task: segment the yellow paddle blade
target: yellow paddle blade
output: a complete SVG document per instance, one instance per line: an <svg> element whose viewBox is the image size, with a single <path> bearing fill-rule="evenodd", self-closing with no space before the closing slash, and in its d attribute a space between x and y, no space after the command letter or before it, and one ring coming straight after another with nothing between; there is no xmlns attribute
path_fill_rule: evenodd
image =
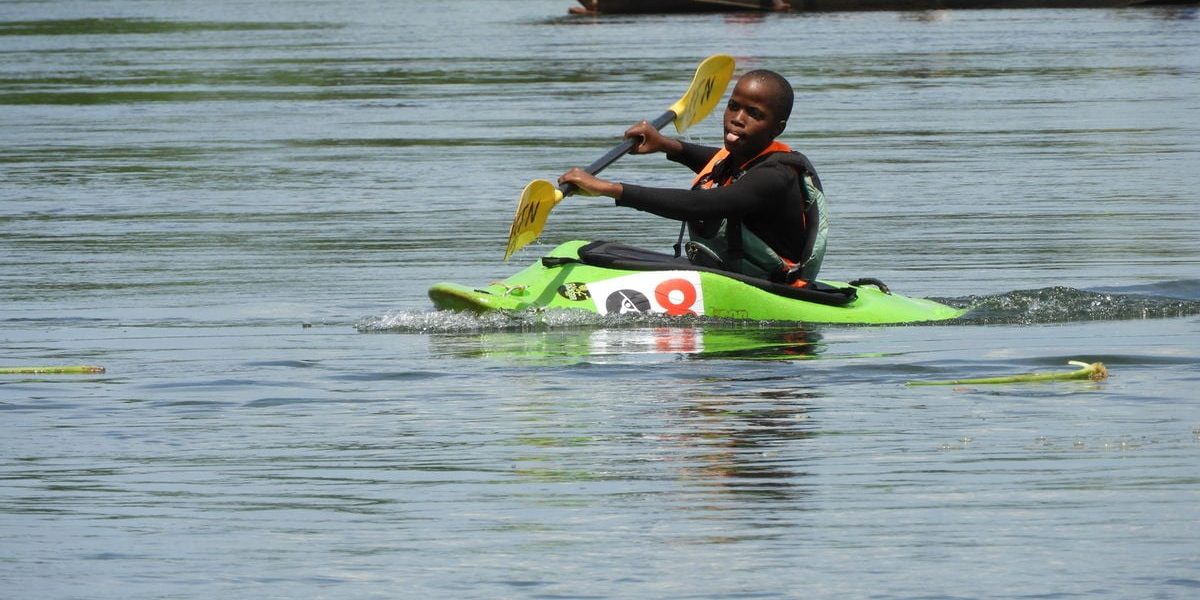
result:
<svg viewBox="0 0 1200 600"><path fill-rule="evenodd" d="M719 103L732 76L735 68L734 58L728 55L718 54L709 57L700 64L685 95L668 109L676 115L674 122L677 132L681 134L694 124L706 118Z"/></svg>
<svg viewBox="0 0 1200 600"><path fill-rule="evenodd" d="M561 191L551 182L544 180L535 180L528 184L524 189L511 225L504 259L506 260L514 253L539 237L546 223L549 213L564 197Z"/></svg>
<svg viewBox="0 0 1200 600"><path fill-rule="evenodd" d="M732 56L720 54L708 57L698 66L693 79L683 97L652 122L653 126L660 129L666 125L668 119L672 119L678 132L683 133L692 125L706 118L719 103L735 69L735 62ZM508 259L512 254L538 238L544 227L549 213L565 196L554 184L544 180L535 180L525 187L511 226L504 258ZM628 139L585 169L594 175L633 148L633 141Z"/></svg>

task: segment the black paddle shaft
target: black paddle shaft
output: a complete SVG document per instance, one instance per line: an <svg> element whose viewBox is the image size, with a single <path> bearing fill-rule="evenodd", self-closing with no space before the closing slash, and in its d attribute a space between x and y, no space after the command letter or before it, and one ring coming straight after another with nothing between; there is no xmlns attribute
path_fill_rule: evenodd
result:
<svg viewBox="0 0 1200 600"><path fill-rule="evenodd" d="M613 148L601 157L589 165L585 169L589 174L596 175L630 151L640 140L633 138L628 138ZM677 116L675 112L669 110L650 122L653 127L660 130L674 120ZM578 187L572 184L565 184L559 188L565 197L577 192Z"/></svg>

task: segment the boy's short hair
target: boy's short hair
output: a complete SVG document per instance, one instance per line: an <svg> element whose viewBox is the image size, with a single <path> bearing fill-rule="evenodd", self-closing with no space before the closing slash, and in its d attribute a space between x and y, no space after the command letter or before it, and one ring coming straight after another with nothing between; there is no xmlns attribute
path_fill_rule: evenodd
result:
<svg viewBox="0 0 1200 600"><path fill-rule="evenodd" d="M758 69L747 72L743 76L774 86L778 93L773 97L772 107L780 121L787 121L790 117L794 102L794 92L790 82L777 72L765 69Z"/></svg>

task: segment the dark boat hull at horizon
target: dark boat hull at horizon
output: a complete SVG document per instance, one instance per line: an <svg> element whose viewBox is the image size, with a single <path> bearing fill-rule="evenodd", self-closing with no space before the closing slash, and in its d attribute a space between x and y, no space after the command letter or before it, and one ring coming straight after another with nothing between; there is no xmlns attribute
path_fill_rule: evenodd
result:
<svg viewBox="0 0 1200 600"><path fill-rule="evenodd" d="M815 12L860 11L900 11L1045 8L1050 9L1091 8L1111 8L1140 5L1183 4L1195 4L1198 0L785 0L578 0L581 6L571 8L570 12L577 14L654 14L757 11L767 12L784 11Z"/></svg>

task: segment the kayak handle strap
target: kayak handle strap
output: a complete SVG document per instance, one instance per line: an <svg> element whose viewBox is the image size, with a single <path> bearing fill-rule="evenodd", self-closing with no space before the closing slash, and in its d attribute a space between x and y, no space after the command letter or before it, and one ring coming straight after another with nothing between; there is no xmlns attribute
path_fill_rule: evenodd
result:
<svg viewBox="0 0 1200 600"><path fill-rule="evenodd" d="M848 283L852 286L859 287L866 285L871 285L877 287L882 292L886 294L891 294L889 287L877 278L859 278Z"/></svg>
<svg viewBox="0 0 1200 600"><path fill-rule="evenodd" d="M579 258L571 257L562 257L546 256L541 259L542 266L546 268L557 268L568 264L583 263Z"/></svg>

